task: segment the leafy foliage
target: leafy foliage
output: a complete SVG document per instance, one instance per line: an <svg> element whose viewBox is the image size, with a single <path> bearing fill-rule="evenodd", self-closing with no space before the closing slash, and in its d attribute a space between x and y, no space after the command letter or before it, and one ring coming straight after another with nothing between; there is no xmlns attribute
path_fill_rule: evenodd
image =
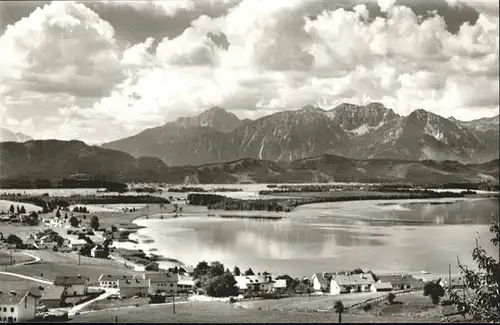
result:
<svg viewBox="0 0 500 325"><path fill-rule="evenodd" d="M479 244L476 239L476 248L472 251L472 256L478 267L478 271L471 270L465 265L461 264L457 257L459 267L465 283L465 291L462 296L452 289L448 289L451 300L456 304L459 311L464 315L469 314L477 321L496 322L500 322L500 263L492 257L487 255L487 252ZM490 240L494 247L498 247L500 242L500 223L494 220L490 230L494 237Z"/></svg>
<svg viewBox="0 0 500 325"><path fill-rule="evenodd" d="M255 275L252 269L250 268L244 272L244 275Z"/></svg>
<svg viewBox="0 0 500 325"><path fill-rule="evenodd" d="M15 234L11 234L7 237L6 242L9 244L22 245L23 243L22 239L15 235Z"/></svg>
<svg viewBox="0 0 500 325"><path fill-rule="evenodd" d="M387 297L387 301L388 301L390 305L393 305L396 297L394 293L390 292L392 293L389 293Z"/></svg>
<svg viewBox="0 0 500 325"><path fill-rule="evenodd" d="M431 299L434 304L438 304L440 300L440 298L444 296L445 292L443 288L439 283L439 281L434 282L432 280L431 282L427 282L424 286L424 291L423 295L426 296L430 296Z"/></svg>
<svg viewBox="0 0 500 325"><path fill-rule="evenodd" d="M99 224L99 218L97 216L93 216L91 220L91 228L95 230L98 230L100 225Z"/></svg>
<svg viewBox="0 0 500 325"><path fill-rule="evenodd" d="M77 218L73 216L69 219L69 221L71 226L74 227L78 227L78 225L79 223Z"/></svg>
<svg viewBox="0 0 500 325"><path fill-rule="evenodd" d="M211 279L206 283L205 288L206 292L209 296L216 297L225 297L238 295L238 289L236 286L236 282L232 274L228 273L224 273L224 274Z"/></svg>
<svg viewBox="0 0 500 325"><path fill-rule="evenodd" d="M337 300L334 305L334 310L338 315L338 323L340 323L342 322L342 318L341 316L343 312L344 314L345 309L344 305L341 300Z"/></svg>

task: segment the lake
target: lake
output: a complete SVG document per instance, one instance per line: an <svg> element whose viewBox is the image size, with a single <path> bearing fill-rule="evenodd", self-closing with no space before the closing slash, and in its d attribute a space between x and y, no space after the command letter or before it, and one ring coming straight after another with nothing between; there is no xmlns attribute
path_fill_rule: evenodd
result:
<svg viewBox="0 0 500 325"><path fill-rule="evenodd" d="M474 246L477 232L481 237L480 243L492 254L496 251L489 242L491 235L488 230L493 214L498 219L499 204L498 199L475 198L468 199L392 200L322 203L298 207L281 220L225 219L203 215L187 215L173 219L135 220L137 224L148 227L140 230L138 234L143 249L193 265L202 260L222 262L225 266L231 268L236 264L243 270L250 267L256 272L268 271L277 274L286 273L293 276L310 276L315 272L351 270L358 267L370 269L376 272L396 272L419 273L424 270L436 275L448 275L448 265L452 264L452 273L457 273L457 254L462 262L472 265L470 253ZM209 211L214 214L233 214L227 211ZM252 215L260 214L253 210Z"/></svg>

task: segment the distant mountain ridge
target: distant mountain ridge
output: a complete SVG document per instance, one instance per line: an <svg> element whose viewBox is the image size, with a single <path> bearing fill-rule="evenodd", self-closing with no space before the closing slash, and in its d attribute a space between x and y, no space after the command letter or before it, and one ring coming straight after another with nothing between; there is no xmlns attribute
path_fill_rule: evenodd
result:
<svg viewBox="0 0 500 325"><path fill-rule="evenodd" d="M357 159L373 159L377 158L419 160L455 160L465 163L480 163L499 158L499 133L498 116L467 122L459 121L452 118L448 119L421 109L417 110L406 116L400 116L380 103L373 103L363 106L344 103L328 111L310 104L298 110L289 110L262 117L254 121L248 120L241 121L235 115L217 107L206 111L195 117L179 119L159 127L149 129L130 137L104 144L101 147L127 152L136 157L143 156L156 156L169 165L206 164L248 158L262 159L277 162L288 162L327 153Z"/></svg>
<svg viewBox="0 0 500 325"><path fill-rule="evenodd" d="M16 133L2 127L0 127L0 142L6 142L10 141L15 142L23 142L31 140L33 140L31 137L20 132Z"/></svg>
<svg viewBox="0 0 500 325"><path fill-rule="evenodd" d="M18 180L51 180L76 177L81 178L126 182L159 182L183 184L269 183L299 183L340 181L341 182L403 182L419 184L468 183L482 182L499 183L499 159L483 164L471 164L467 165L454 161L415 161L391 159L379 159L359 160L328 154L295 160L290 162L277 162L252 158L246 158L225 162L192 166L168 166L158 158L146 157L135 158L123 152L87 145L80 141L35 140L22 143L8 142L0 143L0 183Z"/></svg>

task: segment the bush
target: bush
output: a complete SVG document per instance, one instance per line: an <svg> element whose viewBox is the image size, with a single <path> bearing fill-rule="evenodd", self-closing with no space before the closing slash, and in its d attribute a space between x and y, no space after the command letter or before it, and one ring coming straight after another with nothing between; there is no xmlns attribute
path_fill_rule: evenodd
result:
<svg viewBox="0 0 500 325"><path fill-rule="evenodd" d="M372 309L372 305L369 303L365 304L364 303L363 307L362 307L365 312L366 312Z"/></svg>
<svg viewBox="0 0 500 325"><path fill-rule="evenodd" d="M442 286L437 282L427 282L424 286L424 291L423 295L426 296L430 296L431 299L433 303L437 305L442 297L444 296L445 292Z"/></svg>

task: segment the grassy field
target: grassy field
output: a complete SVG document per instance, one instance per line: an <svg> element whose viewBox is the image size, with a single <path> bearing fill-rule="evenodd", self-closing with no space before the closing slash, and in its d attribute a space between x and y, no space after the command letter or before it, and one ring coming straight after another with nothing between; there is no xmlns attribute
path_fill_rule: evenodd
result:
<svg viewBox="0 0 500 325"><path fill-rule="evenodd" d="M212 322L217 323L252 323L256 322L263 323L288 323L337 322L337 315L331 312L288 312L273 310L265 310L238 308L226 303L214 302L190 302L188 303L176 304L175 309L177 313L173 314L172 305L164 305L156 306L152 305L126 308L85 313L75 317L69 322L85 322L92 323L115 322L116 316L119 323L150 323L154 322L161 323L169 322L188 323L208 323ZM345 314L343 317L343 322L368 322L373 323L396 322L406 323L413 322L414 319L394 317L378 317L370 315L355 315ZM426 322L431 323L437 321L435 320L421 320L421 322Z"/></svg>
<svg viewBox="0 0 500 325"><path fill-rule="evenodd" d="M41 225L35 226L29 226L23 225L20 223L2 223L0 227L0 233L1 231L6 239L9 234L14 234L21 238L23 241L29 238L30 233L33 233L45 228Z"/></svg>
<svg viewBox="0 0 500 325"><path fill-rule="evenodd" d="M455 306L446 306L434 305L429 297L425 297L422 292L412 292L412 293L396 297L394 304L390 305L386 299L379 302L371 304L372 309L366 311L361 308L352 308L349 312L353 314L365 316L370 315L374 316L395 317L408 317L419 320L420 319L433 319L440 318L443 314L447 314L455 311Z"/></svg>
<svg viewBox="0 0 500 325"><path fill-rule="evenodd" d="M18 292L22 292L31 288L41 286L45 288L49 285L38 283L38 282L20 278L8 275L0 274L0 291L7 292L13 290Z"/></svg>
<svg viewBox="0 0 500 325"><path fill-rule="evenodd" d="M62 253L50 251L34 251L33 254L39 256L42 260L38 263L30 265L12 266L8 271L26 275L42 277L50 281L54 280L57 275L74 275L79 274L88 277L93 281L97 281L98 277L104 273L115 274L117 273L134 275L139 273L127 268L121 263L108 259L99 259L80 256L80 265L77 253Z"/></svg>
<svg viewBox="0 0 500 325"><path fill-rule="evenodd" d="M11 263L11 255L12 253L12 260L13 264L26 262L34 260L34 258L20 252L14 251L11 253L9 251L5 250L0 250L0 266L10 265Z"/></svg>
<svg viewBox="0 0 500 325"><path fill-rule="evenodd" d="M334 304L337 300L341 300L346 307L369 299L385 295L385 293L377 293L367 292L365 293L345 294L341 295L303 296L291 297L278 299L262 300L254 300L242 302L241 304L246 307L256 309L258 308L272 310L307 310L311 309L318 310L331 310Z"/></svg>
<svg viewBox="0 0 500 325"><path fill-rule="evenodd" d="M42 208L38 206L28 203L22 203L14 201L4 200L0 200L0 211L4 211L5 213L9 210L11 205L13 205L16 210L18 205L20 209L22 205L23 206L25 207L26 212L36 211L37 212L42 210Z"/></svg>

